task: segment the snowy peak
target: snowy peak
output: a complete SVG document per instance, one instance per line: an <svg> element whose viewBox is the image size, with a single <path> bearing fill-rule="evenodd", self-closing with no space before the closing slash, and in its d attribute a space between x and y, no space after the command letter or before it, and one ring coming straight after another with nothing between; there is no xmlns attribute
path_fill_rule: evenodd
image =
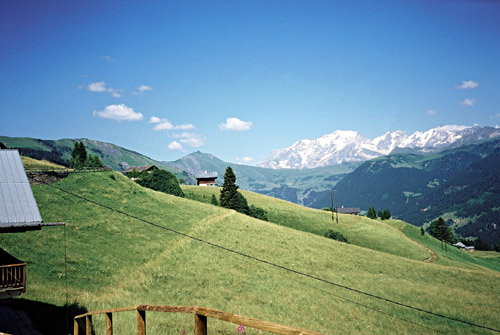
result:
<svg viewBox="0 0 500 335"><path fill-rule="evenodd" d="M416 132L410 135L402 131L388 132L381 136L371 139L365 137L355 131L337 130L330 134L325 135L315 140L302 140L295 143L289 148L274 150L267 159L259 164L259 166L276 169L285 168L293 169L312 168L349 162L363 161L390 154L392 152L402 151L407 152L418 152L422 153L442 151L448 148L459 146L471 142L478 141L500 136L500 129L489 127L471 127L450 125L434 128L424 132Z"/></svg>

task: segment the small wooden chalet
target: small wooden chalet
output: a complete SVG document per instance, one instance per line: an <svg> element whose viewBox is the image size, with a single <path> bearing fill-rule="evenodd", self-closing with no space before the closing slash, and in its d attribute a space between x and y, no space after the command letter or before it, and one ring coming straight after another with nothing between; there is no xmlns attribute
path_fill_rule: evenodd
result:
<svg viewBox="0 0 500 335"><path fill-rule="evenodd" d="M361 211L360 208L354 207L355 208L351 208L339 207L341 208L337 208L337 212L341 214L359 215L360 211Z"/></svg>
<svg viewBox="0 0 500 335"><path fill-rule="evenodd" d="M20 156L18 150L0 150L0 233L15 233L24 232L32 230L39 230L44 226L64 225L64 223L43 223L37 204L32 191ZM0 299L13 296L17 296L26 291L26 263L9 254L4 250L0 248Z"/></svg>
<svg viewBox="0 0 500 335"><path fill-rule="evenodd" d="M155 170L158 170L158 167L154 165L146 165L142 166L138 166L130 167L123 171L124 174L130 177L130 179L135 181L135 180L139 179L138 176L141 172L146 171L148 172L146 173L151 173ZM135 170L135 175L129 175L134 172Z"/></svg>
<svg viewBox="0 0 500 335"><path fill-rule="evenodd" d="M135 170L136 171L140 173L144 171L148 171L150 173L155 170L158 170L158 167L154 165L146 165L142 166L136 166L130 167L122 172L126 174L129 173Z"/></svg>
<svg viewBox="0 0 500 335"><path fill-rule="evenodd" d="M197 185L200 186L215 186L217 185L216 180L218 177L217 172L210 172L204 171L204 172L196 174L195 177L197 181Z"/></svg>

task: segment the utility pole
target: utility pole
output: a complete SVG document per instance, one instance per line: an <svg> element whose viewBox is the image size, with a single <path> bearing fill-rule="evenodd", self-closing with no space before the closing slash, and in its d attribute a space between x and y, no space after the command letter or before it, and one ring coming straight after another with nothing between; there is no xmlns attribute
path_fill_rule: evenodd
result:
<svg viewBox="0 0 500 335"><path fill-rule="evenodd" d="M332 222L334 222L334 214L333 199L333 190L331 190L331 204L332 218Z"/></svg>
<svg viewBox="0 0 500 335"><path fill-rule="evenodd" d="M336 220L336 221L338 225L338 209L337 198L337 194L335 189L335 204Z"/></svg>

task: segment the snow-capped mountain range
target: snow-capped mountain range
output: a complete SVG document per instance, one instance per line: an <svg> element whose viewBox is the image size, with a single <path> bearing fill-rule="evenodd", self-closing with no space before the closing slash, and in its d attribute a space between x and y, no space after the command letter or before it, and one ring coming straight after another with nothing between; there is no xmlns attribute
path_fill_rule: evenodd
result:
<svg viewBox="0 0 500 335"><path fill-rule="evenodd" d="M410 135L402 131L388 132L381 136L372 139L367 138L355 131L337 130L314 140L300 140L288 148L274 150L267 159L257 165L261 167L277 169L286 168L291 169L314 168L324 166L340 164L347 162L356 162L368 160L395 152L404 152L427 153L436 152L478 141L500 136L500 128L476 126L472 127L450 125L434 128L424 132L416 132Z"/></svg>

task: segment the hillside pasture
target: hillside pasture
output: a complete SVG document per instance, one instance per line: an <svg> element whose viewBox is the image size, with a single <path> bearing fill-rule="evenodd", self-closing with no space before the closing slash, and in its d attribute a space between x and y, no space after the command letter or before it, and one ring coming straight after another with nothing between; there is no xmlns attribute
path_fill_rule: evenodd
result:
<svg viewBox="0 0 500 335"><path fill-rule="evenodd" d="M356 227L355 218L339 223L352 243L348 244L334 241L310 232L291 228L285 225L257 220L230 210L145 189L116 172L74 174L53 185L70 193L45 185L32 186L44 221L66 221L66 227L54 227L28 233L0 235L0 246L28 263L28 289L23 298L58 306L70 303L92 310L147 304L166 305L198 305L330 334L490 334L486 330L434 316L367 296L348 289L354 289L455 318L499 329L500 307L498 303L500 276L498 272L422 262L425 252L418 251L423 248L412 242L396 228L374 221L368 231ZM192 333L192 319L181 316L148 314L148 333L180 334L184 329ZM382 247L364 246L356 235L365 236L391 234L392 241L399 237L411 251L398 255L395 250L383 251ZM314 222L326 230L329 213L305 209L303 214L298 206L282 217L282 222L294 221L298 227L301 219ZM134 334L135 315L129 314L114 318L116 334ZM237 326L209 320L209 332L219 334L235 334ZM249 202L262 208L270 199L245 193ZM279 213L272 213L272 209L286 204L274 203L267 209L274 221ZM318 277L321 281L286 270L281 267ZM213 244L253 257L249 258L220 248ZM101 330L104 323L96 318L96 327ZM67 273L64 260L65 246L67 254ZM282 267L259 262L257 258ZM213 245L201 242L186 235L201 239ZM250 328L247 334L260 334Z"/></svg>

